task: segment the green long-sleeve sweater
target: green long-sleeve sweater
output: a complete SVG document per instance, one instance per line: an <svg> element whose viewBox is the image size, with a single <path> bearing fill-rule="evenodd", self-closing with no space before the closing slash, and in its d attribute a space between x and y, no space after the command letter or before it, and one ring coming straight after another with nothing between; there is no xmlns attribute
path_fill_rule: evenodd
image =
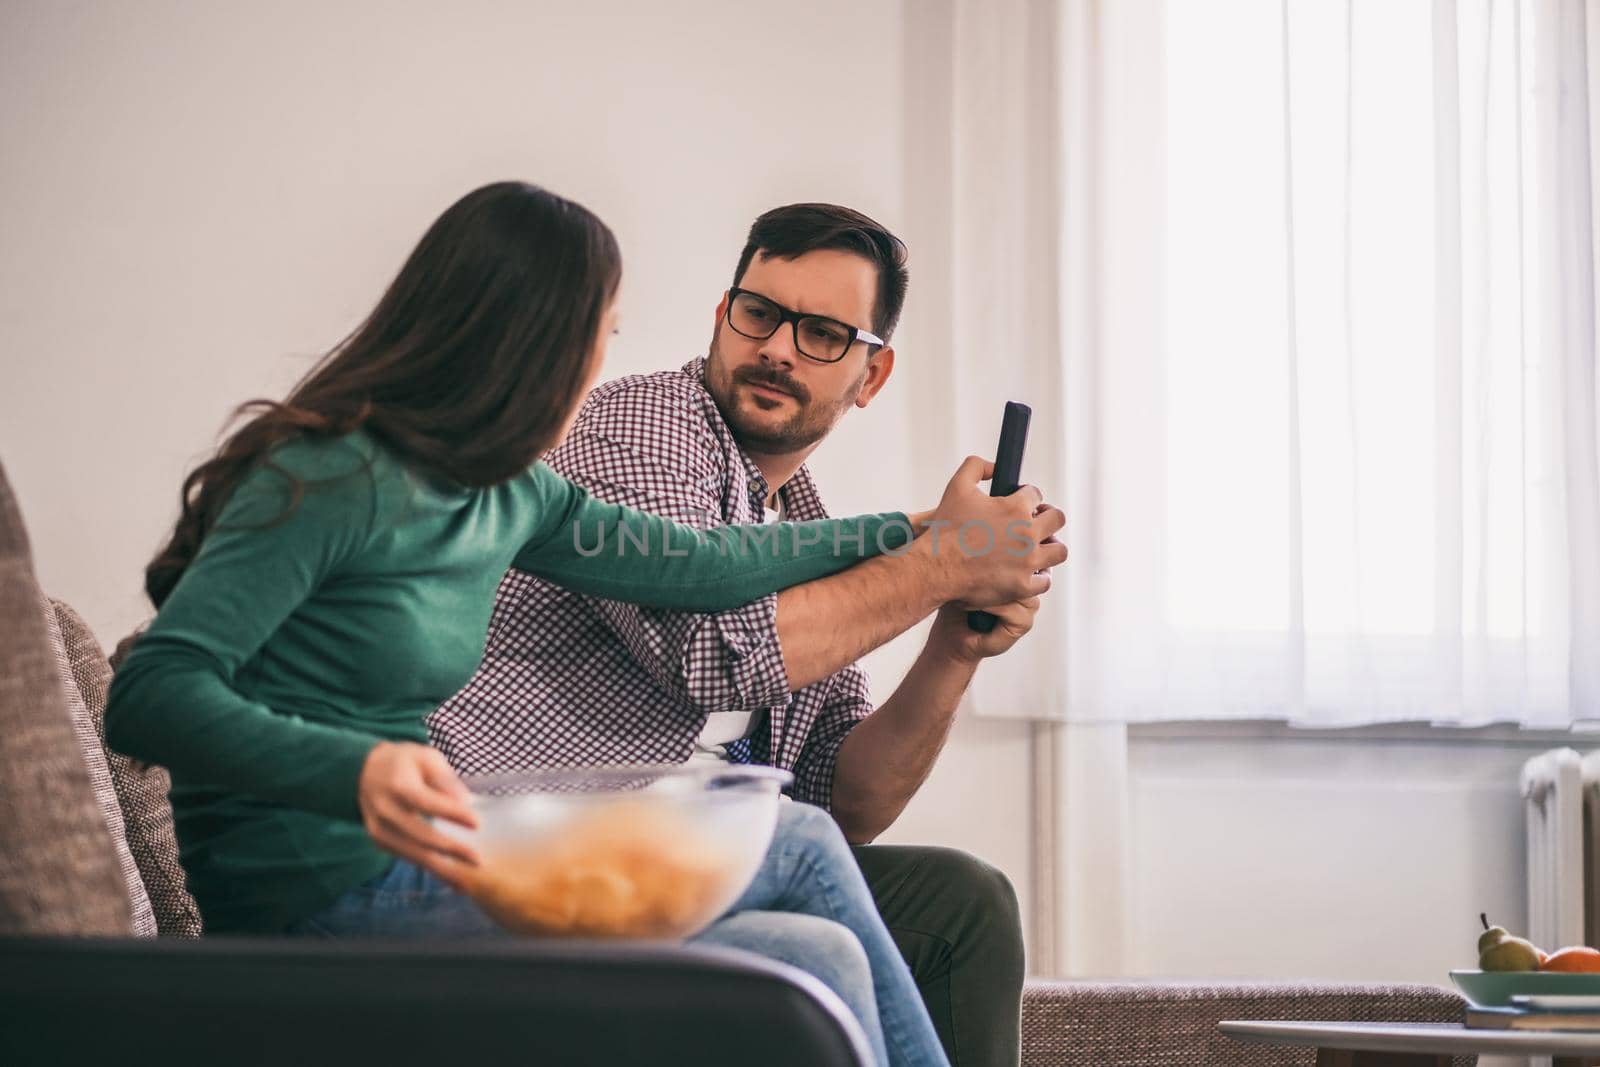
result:
<svg viewBox="0 0 1600 1067"><path fill-rule="evenodd" d="M359 822L357 783L366 755L380 739L426 742L425 717L467 681L480 661L497 584L511 565L581 592L676 610L719 611L837 570L909 539L910 527L900 513L812 523L705 533L596 500L542 465L493 488L440 490L410 473L395 456L363 434L282 446L238 486L198 554L114 678L106 714L107 741L116 751L168 767L182 859L209 930L273 931L314 913L385 868L392 858L375 847Z"/></svg>

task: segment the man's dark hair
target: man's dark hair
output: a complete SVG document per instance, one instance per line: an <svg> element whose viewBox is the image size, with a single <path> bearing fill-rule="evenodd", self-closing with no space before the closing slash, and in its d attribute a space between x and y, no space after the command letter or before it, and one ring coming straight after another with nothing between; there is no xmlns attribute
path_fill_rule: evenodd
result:
<svg viewBox="0 0 1600 1067"><path fill-rule="evenodd" d="M777 208L762 214L753 224L736 269L733 285L739 286L756 253L791 260L809 252L826 249L850 252L865 258L877 268L878 283L871 330L889 341L900 316L908 283L905 244L873 219L849 208L823 203L800 203Z"/></svg>

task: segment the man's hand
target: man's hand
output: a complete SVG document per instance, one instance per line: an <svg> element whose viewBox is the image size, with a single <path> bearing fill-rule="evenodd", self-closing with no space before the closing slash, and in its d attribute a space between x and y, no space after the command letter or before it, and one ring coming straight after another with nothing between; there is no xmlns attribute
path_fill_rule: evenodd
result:
<svg viewBox="0 0 1600 1067"><path fill-rule="evenodd" d="M967 617L968 609L961 604L947 604L939 610L928 640L928 648L941 652L955 660L974 664L983 659L1003 654L1031 630L1042 599L1036 596L1000 606L983 608L999 620L989 633L978 633L970 628Z"/></svg>

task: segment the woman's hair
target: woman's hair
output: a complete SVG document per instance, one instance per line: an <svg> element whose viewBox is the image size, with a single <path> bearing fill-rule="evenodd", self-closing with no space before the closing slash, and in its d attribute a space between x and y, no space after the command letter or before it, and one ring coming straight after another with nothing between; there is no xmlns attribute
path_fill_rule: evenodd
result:
<svg viewBox="0 0 1600 1067"><path fill-rule="evenodd" d="M341 436L362 428L424 479L446 485L481 487L502 483L526 469L551 445L582 396L602 319L621 281L620 252L610 228L585 208L532 185L503 181L472 191L444 212L425 233L366 322L315 365L283 401L255 400L241 406L232 417L251 417L182 483L180 517L170 540L146 569L146 591L158 608L177 583L238 483L278 445L301 438ZM289 508L296 506L305 487L295 483Z"/></svg>

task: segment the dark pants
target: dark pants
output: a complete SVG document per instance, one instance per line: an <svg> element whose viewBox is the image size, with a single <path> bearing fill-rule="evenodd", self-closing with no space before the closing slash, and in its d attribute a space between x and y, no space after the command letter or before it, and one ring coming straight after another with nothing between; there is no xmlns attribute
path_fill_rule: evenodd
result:
<svg viewBox="0 0 1600 1067"><path fill-rule="evenodd" d="M952 1067L1016 1067L1020 1058L1020 1005L1025 963L1019 907L1013 887L1002 872L966 853L948 848L871 845L852 848L884 921L913 974Z"/></svg>

